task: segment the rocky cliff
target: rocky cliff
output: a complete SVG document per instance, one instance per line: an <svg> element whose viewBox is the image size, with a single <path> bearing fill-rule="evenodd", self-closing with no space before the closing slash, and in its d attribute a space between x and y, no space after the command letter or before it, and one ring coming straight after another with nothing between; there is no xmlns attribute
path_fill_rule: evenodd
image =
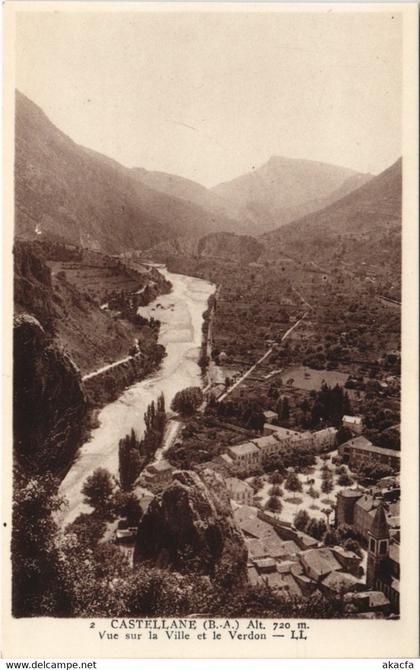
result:
<svg viewBox="0 0 420 670"><path fill-rule="evenodd" d="M242 534L234 522L229 500L222 479L214 472L206 469L200 478L197 473L190 471L176 471L173 476L173 481L163 492L154 498L140 524L133 562L138 564L146 561L156 566L168 568L183 573L206 574L227 586L240 583L246 580L246 570L247 554Z"/></svg>
<svg viewBox="0 0 420 670"><path fill-rule="evenodd" d="M27 314L19 314L14 321L14 357L13 390L14 413L13 418L15 459L27 472L34 473L48 471L60 476L69 467L80 441L84 427L87 405L81 385L80 375L69 357L61 351L46 332L37 319Z"/></svg>

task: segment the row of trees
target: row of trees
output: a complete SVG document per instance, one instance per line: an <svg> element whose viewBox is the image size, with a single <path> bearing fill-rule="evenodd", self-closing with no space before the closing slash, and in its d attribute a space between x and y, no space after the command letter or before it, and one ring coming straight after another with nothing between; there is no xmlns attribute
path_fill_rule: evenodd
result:
<svg viewBox="0 0 420 670"><path fill-rule="evenodd" d="M162 444L166 422L166 418L165 401L162 393L157 400L156 406L153 400L144 415L145 427L145 432L141 441L138 437L134 429L119 442L119 479L122 490L127 491L131 489L134 483L145 466L153 457L157 450Z"/></svg>

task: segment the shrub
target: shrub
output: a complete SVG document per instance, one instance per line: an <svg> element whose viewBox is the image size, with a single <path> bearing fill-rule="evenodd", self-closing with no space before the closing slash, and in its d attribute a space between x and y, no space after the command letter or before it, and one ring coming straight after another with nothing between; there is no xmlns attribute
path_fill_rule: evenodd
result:
<svg viewBox="0 0 420 670"><path fill-rule="evenodd" d="M303 499L297 496L292 497L284 498L285 502L291 503L292 504L299 505L303 503Z"/></svg>

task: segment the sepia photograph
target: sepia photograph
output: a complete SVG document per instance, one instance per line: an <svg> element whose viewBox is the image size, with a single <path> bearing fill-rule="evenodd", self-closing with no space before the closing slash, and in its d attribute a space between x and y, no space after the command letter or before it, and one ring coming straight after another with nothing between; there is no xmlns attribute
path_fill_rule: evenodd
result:
<svg viewBox="0 0 420 670"><path fill-rule="evenodd" d="M196 619L309 621L339 620L359 624L368 640L370 626L383 624L391 637L408 603L409 560L416 561L417 549L407 538L408 469L417 472L417 425L401 430L404 389L404 305L403 228L416 244L416 210L403 207L405 175L414 165L405 140L406 22L417 17L403 5L295 6L206 4L156 6L151 3L90 3L13 3L13 82L9 89L13 185L10 201L12 320L12 435L9 442L11 527L5 543L10 562L8 614L15 625L52 619L111 620L114 631L141 630L143 621L172 619L175 638ZM269 634L246 630L248 642Z"/></svg>

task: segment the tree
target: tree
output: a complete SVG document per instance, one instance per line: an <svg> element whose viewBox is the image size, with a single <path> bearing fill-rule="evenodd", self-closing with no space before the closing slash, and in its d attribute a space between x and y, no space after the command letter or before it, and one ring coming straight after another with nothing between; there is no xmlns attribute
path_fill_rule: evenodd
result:
<svg viewBox="0 0 420 670"><path fill-rule="evenodd" d="M255 476L251 482L250 483L250 484L256 493L257 492L263 488L264 482L261 476Z"/></svg>
<svg viewBox="0 0 420 670"><path fill-rule="evenodd" d="M174 411L179 413L184 416L188 416L193 414L203 401L203 394L200 387L189 387L178 392L175 396L171 404L171 409Z"/></svg>
<svg viewBox="0 0 420 670"><path fill-rule="evenodd" d="M151 460L162 443L166 422L165 400L162 393L157 400L156 407L154 401L149 404L145 413L144 418L146 429L139 446L139 451L142 458L141 469Z"/></svg>
<svg viewBox="0 0 420 670"><path fill-rule="evenodd" d="M256 412L252 414L250 419L248 423L248 428L252 428L260 433L263 433L264 428L265 420L264 414L261 412Z"/></svg>
<svg viewBox="0 0 420 670"><path fill-rule="evenodd" d="M119 477L120 485L122 490L130 490L141 471L140 443L133 428L131 434L127 434L124 438L119 441Z"/></svg>
<svg viewBox="0 0 420 670"><path fill-rule="evenodd" d="M265 472L279 471L280 472L284 471L284 462L282 457L278 454L270 454L270 455L263 457L262 466Z"/></svg>
<svg viewBox="0 0 420 670"><path fill-rule="evenodd" d="M326 546L335 546L339 544L339 539L337 533L334 529L330 528L328 528L323 537L323 541Z"/></svg>
<svg viewBox="0 0 420 670"><path fill-rule="evenodd" d="M358 473L360 477L364 477L372 479L376 481L384 477L390 476L394 474L394 471L392 467L388 465L379 463L377 464L371 464L367 463L365 464L361 464L358 469Z"/></svg>
<svg viewBox="0 0 420 670"><path fill-rule="evenodd" d="M287 476L285 484L284 483L285 488L292 492L298 492L302 491L302 484L295 472L289 472Z"/></svg>
<svg viewBox="0 0 420 670"><path fill-rule="evenodd" d="M274 496L282 496L283 494L281 489L279 485L273 485L269 491L269 495Z"/></svg>
<svg viewBox="0 0 420 670"><path fill-rule="evenodd" d="M351 439L352 439L352 434L351 430L347 427L343 426L341 426L338 430L336 434L336 442L337 446L338 446L346 442Z"/></svg>
<svg viewBox="0 0 420 670"><path fill-rule="evenodd" d="M209 364L210 360L209 356L203 351L202 351L199 358L198 363L198 364L202 371L203 372L206 370Z"/></svg>
<svg viewBox="0 0 420 670"><path fill-rule="evenodd" d="M304 532L310 520L310 517L308 513L305 509L303 509L298 511L294 518L294 525L296 529Z"/></svg>
<svg viewBox="0 0 420 670"><path fill-rule="evenodd" d="M289 419L290 413L289 401L287 396L286 395L283 399L282 405L281 418L283 421L287 421Z"/></svg>
<svg viewBox="0 0 420 670"><path fill-rule="evenodd" d="M337 483L341 486L350 486L353 484L353 480L349 475L348 473L344 473L340 474L337 480Z"/></svg>
<svg viewBox="0 0 420 670"><path fill-rule="evenodd" d="M14 616L67 616L69 612L68 592L61 578L59 550L57 546L58 528L54 517L65 503L57 494L58 483L49 474L29 479L16 471L14 485L12 544L12 609Z"/></svg>
<svg viewBox="0 0 420 670"><path fill-rule="evenodd" d="M269 478L271 483L274 484L280 484L282 483L284 478L282 474L277 470L275 470L270 476Z"/></svg>
<svg viewBox="0 0 420 670"><path fill-rule="evenodd" d="M329 529L329 520L330 516L333 512L333 509L330 507L326 507L321 510L324 515L326 516L327 520L327 526Z"/></svg>
<svg viewBox="0 0 420 670"><path fill-rule="evenodd" d="M308 494L311 498L316 499L320 497L320 494L318 490L313 487L315 486L311 485L308 490Z"/></svg>
<svg viewBox="0 0 420 670"><path fill-rule="evenodd" d="M73 522L66 526L65 533L68 534L75 534L80 544L91 549L97 546L98 543L104 535L106 528L106 524L104 520L98 517L93 513L89 514L85 513L81 513Z"/></svg>
<svg viewBox="0 0 420 670"><path fill-rule="evenodd" d="M323 479L321 487L322 492L328 495L330 494L333 489L333 481L331 477L327 477Z"/></svg>
<svg viewBox="0 0 420 670"><path fill-rule="evenodd" d="M266 508L271 511L274 512L279 513L282 509L282 504L280 500L277 496L273 495L271 495L266 504Z"/></svg>
<svg viewBox="0 0 420 670"><path fill-rule="evenodd" d="M327 530L327 528L324 520L322 519L311 518L306 528L306 533L318 540L321 540Z"/></svg>
<svg viewBox="0 0 420 670"><path fill-rule="evenodd" d="M114 496L113 505L115 514L120 517L124 518L129 526L136 526L142 517L143 511L137 496L133 493L118 491Z"/></svg>
<svg viewBox="0 0 420 670"><path fill-rule="evenodd" d="M85 497L85 502L95 509L95 511L104 516L109 515L112 507L112 498L115 488L115 482L108 470L101 468L97 468L85 481L82 488L82 493Z"/></svg>

